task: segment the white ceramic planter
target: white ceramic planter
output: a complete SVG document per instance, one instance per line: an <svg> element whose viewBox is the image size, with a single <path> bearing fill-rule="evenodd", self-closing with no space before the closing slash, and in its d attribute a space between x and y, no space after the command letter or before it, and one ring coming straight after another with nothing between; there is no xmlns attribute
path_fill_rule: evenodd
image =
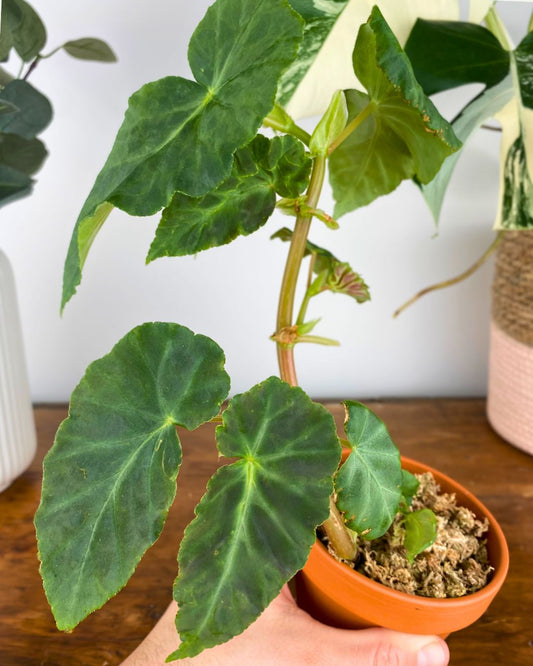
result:
<svg viewBox="0 0 533 666"><path fill-rule="evenodd" d="M9 261L0 249L0 492L8 487L31 463L36 451L36 436L24 352L22 334L13 273Z"/></svg>

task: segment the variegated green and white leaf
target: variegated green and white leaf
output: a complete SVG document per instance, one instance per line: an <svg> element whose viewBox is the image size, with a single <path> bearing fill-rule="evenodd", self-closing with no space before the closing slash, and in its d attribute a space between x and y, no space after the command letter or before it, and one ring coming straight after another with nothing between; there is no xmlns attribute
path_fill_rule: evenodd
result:
<svg viewBox="0 0 533 666"><path fill-rule="evenodd" d="M529 33L522 41L512 54L511 63L515 93L513 98L497 116L502 126L501 156L500 163L500 195L498 212L495 224L496 229L516 230L533 228L533 34Z"/></svg>
<svg viewBox="0 0 533 666"><path fill-rule="evenodd" d="M378 6L400 43L404 44L413 25L418 17L437 20L459 20L459 0L401 0L351 0L347 2L326 2L322 0L293 0L291 3L297 11L301 11L300 5L315 6L316 12L323 8L324 14L321 19L323 26L320 37L316 37L309 56L304 60L299 53L298 62L285 74L280 100L294 118L315 115L325 111L335 91L353 88L363 90L354 73L352 63L352 53L359 27L366 22L374 5Z"/></svg>
<svg viewBox="0 0 533 666"><path fill-rule="evenodd" d="M512 78L510 75L498 84L484 91L476 98L466 106L452 123L453 130L460 141L464 144L477 129L488 120L492 118L507 104L514 94ZM457 162L463 151L450 155L444 162L436 177L426 185L420 185L424 197L432 213L436 223L438 222L445 194Z"/></svg>

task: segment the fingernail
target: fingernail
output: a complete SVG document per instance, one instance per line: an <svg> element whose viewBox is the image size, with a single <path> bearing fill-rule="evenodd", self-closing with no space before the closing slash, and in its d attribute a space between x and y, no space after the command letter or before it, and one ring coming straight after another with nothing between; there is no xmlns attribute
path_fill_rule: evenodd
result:
<svg viewBox="0 0 533 666"><path fill-rule="evenodd" d="M418 653L417 666L446 666L448 663L449 654L447 648L444 643L434 642L423 647Z"/></svg>

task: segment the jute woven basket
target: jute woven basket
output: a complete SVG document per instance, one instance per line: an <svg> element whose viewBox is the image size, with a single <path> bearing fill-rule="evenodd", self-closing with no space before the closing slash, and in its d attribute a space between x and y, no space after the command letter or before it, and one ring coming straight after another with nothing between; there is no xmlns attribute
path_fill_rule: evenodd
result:
<svg viewBox="0 0 533 666"><path fill-rule="evenodd" d="M533 455L533 231L505 232L497 252L492 298L492 313L487 410L489 420L494 429L509 442Z"/></svg>

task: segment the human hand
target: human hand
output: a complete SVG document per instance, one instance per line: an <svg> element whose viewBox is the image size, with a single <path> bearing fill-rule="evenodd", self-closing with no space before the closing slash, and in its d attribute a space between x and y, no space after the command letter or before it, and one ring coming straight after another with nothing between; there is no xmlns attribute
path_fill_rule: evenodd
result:
<svg viewBox="0 0 533 666"><path fill-rule="evenodd" d="M447 666L449 658L449 651L444 641L436 636L411 635L378 628L359 630L336 629L319 623L298 607L286 585L280 594L254 623L240 635L225 643L209 649L194 658L180 660L180 665L187 666L395 666ZM177 648L178 641L174 621L178 606L173 602L141 645L123 662L122 666L163 666L167 656Z"/></svg>

